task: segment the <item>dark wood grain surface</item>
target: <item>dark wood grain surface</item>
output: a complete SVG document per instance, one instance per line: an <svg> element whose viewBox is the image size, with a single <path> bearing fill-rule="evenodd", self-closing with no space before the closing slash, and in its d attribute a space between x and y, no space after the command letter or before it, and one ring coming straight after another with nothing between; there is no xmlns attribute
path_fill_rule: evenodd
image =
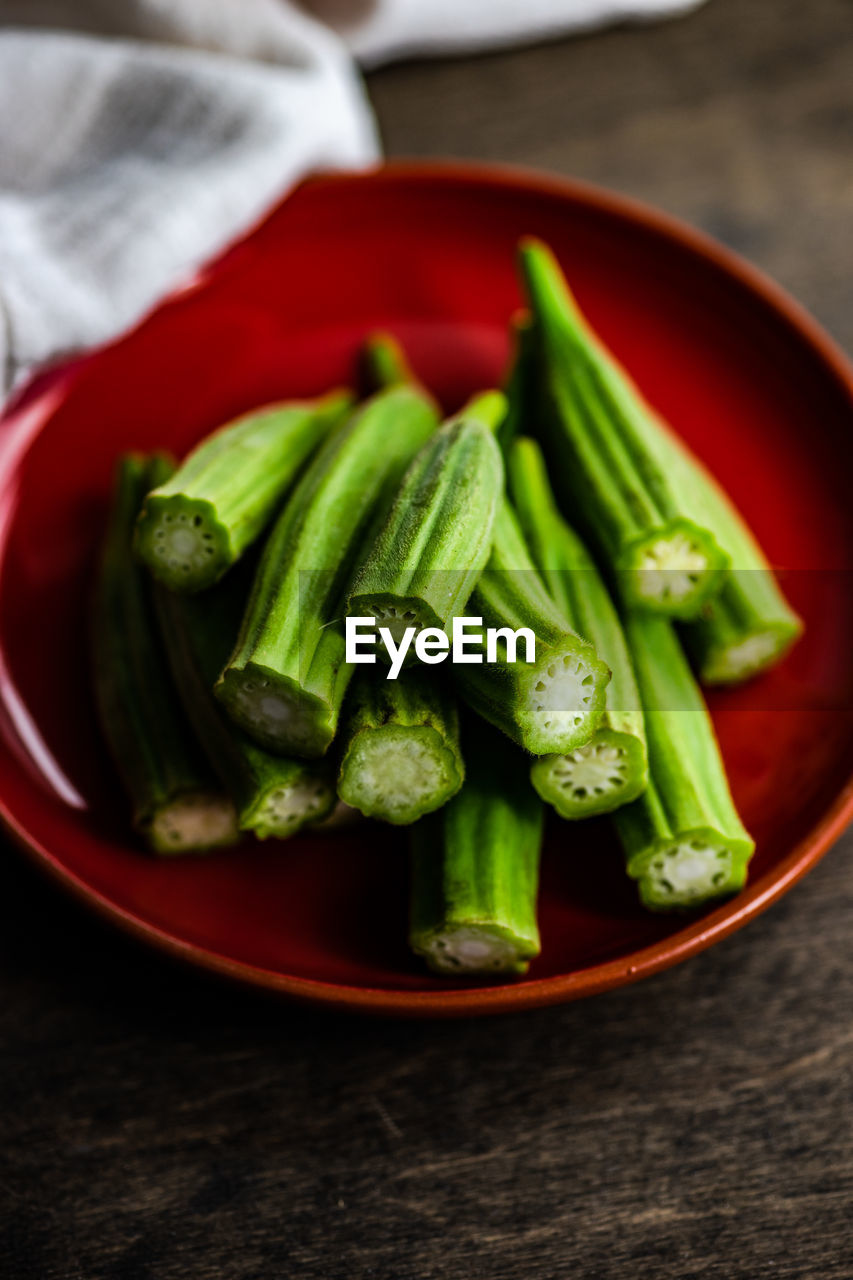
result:
<svg viewBox="0 0 853 1280"><path fill-rule="evenodd" d="M853 1275L853 840L848 836L798 889L747 929L675 971L579 1005L468 1024L411 1024L354 1020L299 1010L204 979L138 949L65 900L10 850L0 899L0 1205L0 1275L5 1280L594 1280L740 1280L849 1280ZM525 163L587 178L653 201L699 224L760 263L805 301L844 344L853 345L853 8L844 0L715 0L685 21L464 61L396 67L369 78L389 153L454 155Z"/></svg>

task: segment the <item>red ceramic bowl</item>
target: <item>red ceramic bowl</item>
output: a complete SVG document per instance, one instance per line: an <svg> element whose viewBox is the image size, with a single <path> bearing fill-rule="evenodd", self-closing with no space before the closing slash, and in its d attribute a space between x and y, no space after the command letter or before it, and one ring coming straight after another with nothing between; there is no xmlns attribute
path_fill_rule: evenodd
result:
<svg viewBox="0 0 853 1280"><path fill-rule="evenodd" d="M715 243L656 212L589 187L519 172L433 165L394 165L369 174L315 178L286 199L261 226L118 342L35 380L7 411L0 425L0 726L5 748L0 800L6 824L36 861L85 901L138 937L209 969L314 1002L393 1013L452 1014L506 1010L578 998L651 973L712 944L770 904L814 864L853 816L853 617L843 575L853 566L853 514L846 461L853 416L853 373L823 332L775 286ZM541 910L543 952L524 981L485 986L433 979L406 953L405 834L377 828L244 847L202 859L160 863L140 852L128 835L125 807L96 731L86 676L86 603L113 462L120 451L167 446L179 453L236 412L271 398L314 393L352 377L356 350L367 330L386 326L402 338L419 372L450 407L500 377L507 354L506 321L519 302L513 259L516 240L528 232L554 245L589 316L650 397L716 472L750 519L808 624L805 638L782 667L746 688L715 695L711 701L736 799L758 845L746 891L701 917L650 917L639 908L607 824L552 824L544 859Z"/></svg>

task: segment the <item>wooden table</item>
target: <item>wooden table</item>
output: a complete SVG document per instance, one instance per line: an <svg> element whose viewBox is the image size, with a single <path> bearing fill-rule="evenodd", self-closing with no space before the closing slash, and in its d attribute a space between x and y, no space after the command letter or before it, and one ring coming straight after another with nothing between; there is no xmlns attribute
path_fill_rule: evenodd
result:
<svg viewBox="0 0 853 1280"><path fill-rule="evenodd" d="M558 1280L693 1280L849 1280L853 1273L851 1099L853 1048L853 841L848 836L798 889L749 928L684 966L641 984L575 1006L465 1024L411 1024L352 1020L302 1011L214 983L137 949L60 896L10 852L0 902L3 1142L0 1148L0 1272L5 1280ZM597 181L654 202L697 223L757 261L808 304L843 343L853 348L853 11L846 0L713 0L689 20L464 61L401 66L373 74L369 82L390 154L463 156L526 163Z"/></svg>

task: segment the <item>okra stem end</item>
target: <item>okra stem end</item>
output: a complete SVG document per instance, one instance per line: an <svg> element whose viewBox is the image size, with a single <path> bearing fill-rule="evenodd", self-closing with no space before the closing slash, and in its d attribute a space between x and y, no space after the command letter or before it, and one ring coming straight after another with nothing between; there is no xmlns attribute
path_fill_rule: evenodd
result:
<svg viewBox="0 0 853 1280"><path fill-rule="evenodd" d="M243 667L228 666L213 689L230 718L262 746L275 753L296 755L307 759L322 757L330 744L335 730L328 705L302 688L297 682L267 667L248 661Z"/></svg>
<svg viewBox="0 0 853 1280"><path fill-rule="evenodd" d="M532 784L542 799L553 806L563 819L575 820L610 812L636 799L646 788L648 775L646 751L643 740L638 736L603 728L597 730L589 742L569 753L544 756L533 762L530 773Z"/></svg>
<svg viewBox="0 0 853 1280"><path fill-rule="evenodd" d="M442 976L491 977L498 973L510 976L520 976L526 973L530 960L539 954L538 940L522 938L508 929L472 921L448 926L427 936L412 938L411 943L414 952L422 956L431 970Z"/></svg>
<svg viewBox="0 0 853 1280"><path fill-rule="evenodd" d="M590 646L570 635L549 649L537 662L524 671L520 683L521 704L518 719L523 739L520 744L535 755L567 752L589 741L604 711L607 685L612 674Z"/></svg>
<svg viewBox="0 0 853 1280"><path fill-rule="evenodd" d="M778 663L802 634L803 624L799 619L793 617L790 621L771 624L762 629L755 630L733 643L709 647L699 666L699 677L702 683L709 685L738 684L757 675Z"/></svg>
<svg viewBox="0 0 853 1280"><path fill-rule="evenodd" d="M637 881L641 903L650 910L661 911L689 910L713 900L729 896L739 891L746 882L748 861L754 849L753 841L725 839L708 827L678 834L676 838L659 841L653 849L628 863L628 874Z"/></svg>
<svg viewBox="0 0 853 1280"><path fill-rule="evenodd" d="M687 620L696 617L705 602L722 587L729 564L729 558L707 531L685 519L670 522L667 531L655 530L630 544L617 571L623 595L628 603L640 608Z"/></svg>
<svg viewBox="0 0 853 1280"><path fill-rule="evenodd" d="M217 518L213 505L208 501L179 494L163 495L153 492L146 500L136 526L135 541L136 553L157 579L169 588L178 591L196 591L212 586L233 560L228 533Z"/></svg>
<svg viewBox="0 0 853 1280"><path fill-rule="evenodd" d="M180 795L163 805L143 824L149 845L153 852L165 856L182 854L192 851L205 851L235 843L239 837L237 817L232 801L216 793L198 792Z"/></svg>
<svg viewBox="0 0 853 1280"><path fill-rule="evenodd" d="M315 775L299 774L290 782L277 785L269 789L250 810L240 815L240 829L251 830L260 839L273 838L286 839L308 824L320 823L329 816L336 802L336 795L330 779Z"/></svg>
<svg viewBox="0 0 853 1280"><path fill-rule="evenodd" d="M389 632L395 645L399 647L407 630L413 627L416 635L422 630L428 628L443 628L446 620L438 616L426 601L416 596L403 596L388 592L370 592L362 595L355 595L350 598L346 611L348 617L373 617L376 621L377 638L379 628L384 628ZM379 661L389 665L392 660L385 644L377 643L376 650ZM406 655L407 665L415 658L411 645Z"/></svg>
<svg viewBox="0 0 853 1280"><path fill-rule="evenodd" d="M425 814L440 808L459 790L463 781L459 758L447 746L439 733L430 726L402 726L390 724L373 728L365 728L355 735L342 761L337 791L341 799L367 817L373 817L395 825L409 825Z"/></svg>

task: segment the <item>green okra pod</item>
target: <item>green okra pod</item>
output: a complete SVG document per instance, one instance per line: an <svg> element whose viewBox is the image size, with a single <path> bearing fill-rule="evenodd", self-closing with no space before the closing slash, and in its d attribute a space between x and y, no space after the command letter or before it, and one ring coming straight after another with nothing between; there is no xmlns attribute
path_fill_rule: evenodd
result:
<svg viewBox="0 0 853 1280"><path fill-rule="evenodd" d="M113 503L102 551L95 590L92 636L94 690L102 728L119 774L132 804L134 825L157 854L174 854L232 844L238 837L235 809L217 782L186 721L163 654L146 575L130 550L134 524L145 494L171 471L171 464L162 457L126 456L119 462Z"/></svg>
<svg viewBox="0 0 853 1280"><path fill-rule="evenodd" d="M617 582L627 604L679 618L694 618L723 585L729 558L715 531L696 514L696 478L704 474L698 460L676 470L669 466L668 433L623 370L586 324L551 252L539 241L527 240L521 244L520 263L533 317L540 396L536 427L546 451L553 480L566 510L579 522Z"/></svg>
<svg viewBox="0 0 853 1280"><path fill-rule="evenodd" d="M541 948L537 920L537 896L544 807L530 785L523 755L506 739L484 725L471 721L462 737L468 772L463 788L443 808L421 820L412 830L409 945L439 975L522 975Z"/></svg>
<svg viewBox="0 0 853 1280"><path fill-rule="evenodd" d="M211 586L262 532L311 453L353 404L349 393L337 391L314 401L275 404L251 411L205 438L166 481L156 487L144 502L136 530L136 552L159 580L174 591L195 591Z"/></svg>
<svg viewBox="0 0 853 1280"><path fill-rule="evenodd" d="M633 667L619 616L606 587L584 544L557 511L540 448L533 440L519 436L509 452L508 469L512 499L534 561L551 596L577 632L590 641L612 672L603 717L588 742L565 754L542 756L531 765L531 779L538 793L566 819L577 819L611 811L636 798L647 785L647 752L643 713Z"/></svg>
<svg viewBox="0 0 853 1280"><path fill-rule="evenodd" d="M495 648L491 659L487 650L481 661L455 665L454 674L463 698L476 712L534 755L569 752L589 740L602 717L610 672L591 644L576 634L548 593L531 559L516 516L507 499L499 504L490 559L468 604L467 615L482 619L482 629L494 631ZM511 644L510 633L527 632ZM474 628L468 628L472 638L483 634Z"/></svg>
<svg viewBox="0 0 853 1280"><path fill-rule="evenodd" d="M354 667L346 662L342 615L351 576L363 546L382 524L408 464L436 426L437 414L431 399L416 387L398 386L377 393L328 437L284 507L265 546L234 651L221 674L215 690L232 719L254 739L272 751L309 758L323 755L334 737L342 701Z"/></svg>
<svg viewBox="0 0 853 1280"><path fill-rule="evenodd" d="M691 908L738 891L745 882L754 844L735 809L709 713L670 622L639 610L626 618L626 631L643 704L649 752L649 786L640 797L612 815L624 849L628 874L639 882L640 901L654 911Z"/></svg>
<svg viewBox="0 0 853 1280"><path fill-rule="evenodd" d="M458 714L452 690L436 673L413 669L404 672L395 680L384 679L384 673L373 671L357 676L350 689L341 732L342 755L337 790L342 800L365 815L396 824L409 824L444 804L461 786L465 773L459 746Z"/></svg>
<svg viewBox="0 0 853 1280"><path fill-rule="evenodd" d="M446 628L452 618L461 614L489 557L494 519L503 490L504 474L500 451L493 434L505 414L505 399L495 391L474 398L458 416L445 423L423 446L408 469L384 525L368 549L355 576L347 607L348 617L375 617L378 625L388 628L398 644L407 628Z"/></svg>
<svg viewBox="0 0 853 1280"><path fill-rule="evenodd" d="M157 585L155 597L160 626L175 683L187 715L211 765L234 800L241 829L253 831L258 838L288 838L306 825L326 819L335 805L336 797L331 769L325 761L307 761L273 755L254 742L226 717L211 689L232 648L244 605L247 585L233 573L209 591L193 596L177 594Z"/></svg>
<svg viewBox="0 0 853 1280"><path fill-rule="evenodd" d="M802 621L788 604L761 548L733 504L711 476L702 475L697 482L696 502L705 519L717 529L719 540L731 557L732 567L721 591L705 605L699 617L682 627L681 633L685 646L701 681L710 685L739 683L773 666L785 656L802 632ZM678 449L673 446L673 465L681 465Z"/></svg>

